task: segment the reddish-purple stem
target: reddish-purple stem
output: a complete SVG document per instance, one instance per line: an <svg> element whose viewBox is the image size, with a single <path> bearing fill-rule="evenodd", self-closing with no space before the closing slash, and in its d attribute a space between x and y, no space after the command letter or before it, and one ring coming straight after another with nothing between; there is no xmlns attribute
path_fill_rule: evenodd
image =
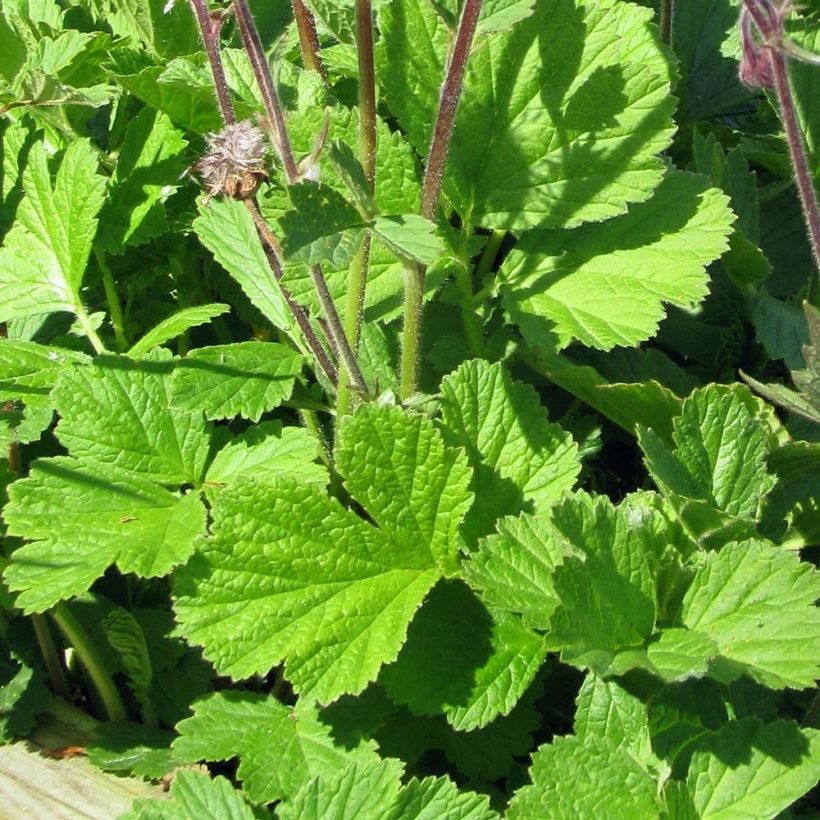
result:
<svg viewBox="0 0 820 820"><path fill-rule="evenodd" d="M763 38L763 46L769 51L772 80L778 100L807 230L816 266L820 272L820 210L797 116L793 96L791 91L783 45L784 34L783 21L788 6L779 8L770 0L744 0L746 8Z"/></svg>
<svg viewBox="0 0 820 820"><path fill-rule="evenodd" d="M440 95L439 109L435 125L425 171L422 193L421 215L429 219L433 219L438 204L446 161L454 125L456 111L462 90L464 74L472 42L482 5L482 0L466 0L462 12L455 43L449 59Z"/></svg>
<svg viewBox="0 0 820 820"><path fill-rule="evenodd" d="M195 13L214 81L217 98L223 120L226 125L234 124L236 120L235 112L232 103L222 61L220 56L218 40L222 25L222 18L210 14L206 0L191 0L191 4Z"/></svg>
<svg viewBox="0 0 820 820"><path fill-rule="evenodd" d="M314 17L309 9L302 0L291 0L305 68L318 72L326 84L327 82L327 74L320 53L320 46Z"/></svg>
<svg viewBox="0 0 820 820"><path fill-rule="evenodd" d="M266 114L275 133L275 140L288 183L293 184L298 181L299 175L290 140L286 128L284 111L273 81L269 65L257 30L246 0L234 0L233 4L234 14L237 20L241 37L259 87Z"/></svg>

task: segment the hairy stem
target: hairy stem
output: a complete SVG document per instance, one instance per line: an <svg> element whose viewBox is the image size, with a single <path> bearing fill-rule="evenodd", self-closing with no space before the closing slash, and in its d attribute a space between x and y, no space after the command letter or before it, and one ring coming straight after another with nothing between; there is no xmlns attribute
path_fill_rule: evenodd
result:
<svg viewBox="0 0 820 820"><path fill-rule="evenodd" d="M674 6L674 0L661 0L660 13L660 25L661 41L670 46L672 42L673 32Z"/></svg>
<svg viewBox="0 0 820 820"><path fill-rule="evenodd" d="M356 0L356 30L359 76L358 100L359 106L359 155L368 185L368 193L373 196L375 189L376 159L376 102L373 40L372 7L370 0ZM351 264L345 315L345 333L354 354L358 355L369 267L372 236L367 231L360 247ZM347 377L344 373L340 379L337 407L337 413L340 417L350 412L351 398Z"/></svg>
<svg viewBox="0 0 820 820"><path fill-rule="evenodd" d="M223 119L226 125L234 124L236 119L224 70L219 51L219 36L223 20L219 17L212 17L208 8L207 0L190 0L193 8L210 66L215 85L217 99Z"/></svg>
<svg viewBox="0 0 820 820"><path fill-rule="evenodd" d="M89 675L100 697L109 721L120 722L126 720L126 712L119 693L111 676L106 669L104 659L68 606L61 603L54 607L50 614L73 648Z"/></svg>
<svg viewBox="0 0 820 820"><path fill-rule="evenodd" d="M785 10L769 0L744 0L746 10L756 26L769 53L773 84L777 96L807 230L816 266L820 273L820 210L797 116L794 101L789 82L785 55L783 22Z"/></svg>
<svg viewBox="0 0 820 820"><path fill-rule="evenodd" d="M432 220L437 210L448 152L455 120L455 116L463 85L464 74L472 42L482 5L482 0L465 0L460 19L454 45L449 58L441 91L439 105L425 171L422 189L421 215ZM414 263L407 267L405 275L405 307L401 364L401 398L406 399L415 392L419 360L423 305L424 282L426 270L424 266Z"/></svg>
<svg viewBox="0 0 820 820"><path fill-rule="evenodd" d="M263 101L267 115L274 129L277 147L288 184L297 184L300 179L285 121L285 116L257 30L246 0L234 0L233 5L244 47L248 55ZM332 300L320 265L312 265L309 271L319 299L341 355L341 361L347 369L352 386L363 389L364 383L356 359L346 337L338 312Z"/></svg>
<svg viewBox="0 0 820 820"><path fill-rule="evenodd" d="M257 82L268 119L273 131L276 145L288 183L293 184L298 181L299 176L289 136L286 128L284 110L280 101L256 26L247 4L246 0L234 0L233 7L243 44L248 56Z"/></svg>
<svg viewBox="0 0 820 820"><path fill-rule="evenodd" d="M820 273L820 211L799 125L797 119L793 97L789 83L785 59L782 53L774 51L771 58L776 92L779 100L782 118L787 139L807 230L813 253L816 268Z"/></svg>
<svg viewBox="0 0 820 820"><path fill-rule="evenodd" d="M296 23L304 65L306 69L318 72L326 84L327 82L327 74L320 53L320 48L315 20L311 12L302 0L292 0L292 6Z"/></svg>
<svg viewBox="0 0 820 820"><path fill-rule="evenodd" d="M255 201L251 200L245 200L245 204L253 219L264 248L267 260L292 315L303 335L308 346L330 382L335 387L338 383L338 372L315 333L305 310L293 298L289 291L282 283L283 272L280 254L281 246L262 216Z"/></svg>
<svg viewBox="0 0 820 820"><path fill-rule="evenodd" d="M336 368L313 330L306 312L292 297L282 283L281 247L262 217L255 200L244 200L253 219L271 269L294 319L318 363L334 388L338 382L338 374ZM217 96L223 120L226 125L236 123L235 115L228 91L217 38L221 27L221 18L215 23L209 15L205 0L191 0L209 60L217 91ZM247 16L269 79L270 73L262 51L258 35L248 12L246 4L241 3ZM261 90L263 80L256 74ZM269 85L273 88L272 78Z"/></svg>

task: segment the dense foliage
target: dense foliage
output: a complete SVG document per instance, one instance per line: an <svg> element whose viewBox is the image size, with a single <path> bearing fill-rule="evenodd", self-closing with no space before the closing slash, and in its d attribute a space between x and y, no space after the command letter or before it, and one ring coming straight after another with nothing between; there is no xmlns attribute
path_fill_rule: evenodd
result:
<svg viewBox="0 0 820 820"><path fill-rule="evenodd" d="M138 801L127 817L434 818L714 818L814 816L820 763L818 552L820 541L820 290L769 60L783 45L746 22L742 44L735 0L646 0L383 0L370 2L261 0L208 8L204 0L0 0L0 241L0 493L4 548L0 611L0 741L24 737L60 697L100 719L86 754L102 769L158 780L174 774L168 801ZM794 47L787 64L811 179L820 180L820 50L820 5L772 17Z"/></svg>

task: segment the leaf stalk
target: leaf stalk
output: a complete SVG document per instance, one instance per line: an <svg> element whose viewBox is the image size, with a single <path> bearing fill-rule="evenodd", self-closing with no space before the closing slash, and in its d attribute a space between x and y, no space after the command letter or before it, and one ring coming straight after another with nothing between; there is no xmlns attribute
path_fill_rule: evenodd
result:
<svg viewBox="0 0 820 820"><path fill-rule="evenodd" d="M465 70L482 5L482 0L465 0L456 34L455 42L449 57L441 90L438 110L423 180L420 214L428 219L434 219L438 206L448 151L452 136L456 111L462 90ZM402 346L400 388L401 399L407 399L416 391L420 352L424 286L426 267L415 262L405 268L405 307Z"/></svg>

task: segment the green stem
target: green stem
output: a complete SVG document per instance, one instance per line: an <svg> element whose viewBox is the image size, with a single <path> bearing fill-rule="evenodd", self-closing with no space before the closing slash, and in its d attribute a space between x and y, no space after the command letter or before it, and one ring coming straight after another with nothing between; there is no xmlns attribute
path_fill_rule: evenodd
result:
<svg viewBox="0 0 820 820"><path fill-rule="evenodd" d="M31 620L36 638L46 669L54 693L65 700L70 698L70 692L64 670L60 661L48 622L43 614L31 614Z"/></svg>
<svg viewBox="0 0 820 820"><path fill-rule="evenodd" d="M129 342L125 334L123 316L112 272L105 259L105 252L95 245L94 251L98 265L101 271L103 283L116 342L118 349L123 350L129 348Z"/></svg>
<svg viewBox="0 0 820 820"><path fill-rule="evenodd" d="M405 271L405 300L400 369L400 397L405 400L416 392L417 376L421 350L421 332L423 305L424 268L419 263L409 263Z"/></svg>
<svg viewBox="0 0 820 820"><path fill-rule="evenodd" d="M367 232L360 247L351 263L345 311L345 332L354 355L358 356L368 273L371 242L371 234ZM339 375L339 383L337 403L337 417L341 418L350 412L352 403L352 395L347 367Z"/></svg>
<svg viewBox="0 0 820 820"><path fill-rule="evenodd" d="M359 116L359 157L365 173L369 194L373 197L375 189L377 139L376 134L376 101L372 14L371 0L356 0L356 34L359 75L358 94ZM354 356L358 355L363 317L372 238L368 231L351 265L346 304L344 330ZM337 405L337 419L350 412L352 402L349 375L344 371L340 375Z"/></svg>
<svg viewBox="0 0 820 820"><path fill-rule="evenodd" d="M320 458L329 471L333 471L333 462L330 447L319 422L317 412L310 409L300 409L298 412L305 429L318 441L320 452Z"/></svg>
<svg viewBox="0 0 820 820"><path fill-rule="evenodd" d="M109 720L115 722L126 721L126 713L121 697L111 676L105 668L105 662L86 632L67 605L60 603L53 608L50 613L58 626L74 649L81 662L86 669L100 697Z"/></svg>
<svg viewBox="0 0 820 820"><path fill-rule="evenodd" d="M672 44L674 9L674 0L661 0L660 15L660 29L662 42L668 45Z"/></svg>
<svg viewBox="0 0 820 820"><path fill-rule="evenodd" d="M471 354L478 357L483 356L485 352L481 323L475 311L475 305L472 284L471 270L467 267L459 267L456 277L456 283L462 295L460 308L464 327Z"/></svg>
<svg viewBox="0 0 820 820"><path fill-rule="evenodd" d="M502 244L507 235L507 231L502 229L494 229L487 241L476 271L476 276L477 280L483 283L484 278L490 273L499 251Z"/></svg>
<svg viewBox="0 0 820 820"><path fill-rule="evenodd" d="M465 0L440 95L439 105L425 171L422 188L421 215L429 219L434 219L438 206L448 152L455 120L455 116L462 89L465 70L482 5L482 0ZM405 301L402 345L400 386L402 399L408 399L416 390L419 363L425 272L425 266L414 263L407 266L405 274Z"/></svg>
<svg viewBox="0 0 820 820"><path fill-rule="evenodd" d="M106 352L106 348L92 325L89 317L83 305L78 300L75 304L75 313L80 326L97 354L100 355Z"/></svg>

